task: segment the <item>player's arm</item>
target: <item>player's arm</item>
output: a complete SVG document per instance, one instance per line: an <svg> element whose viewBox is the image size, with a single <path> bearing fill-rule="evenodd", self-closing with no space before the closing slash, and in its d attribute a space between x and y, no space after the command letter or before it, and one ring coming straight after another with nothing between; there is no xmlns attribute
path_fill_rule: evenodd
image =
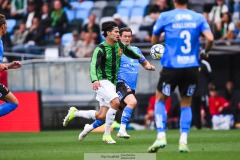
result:
<svg viewBox="0 0 240 160"><path fill-rule="evenodd" d="M8 68L6 64L4 64L0 63L0 71L7 70Z"/></svg>
<svg viewBox="0 0 240 160"><path fill-rule="evenodd" d="M9 69L17 69L22 67L22 64L18 61L14 61L8 64L6 64L8 70Z"/></svg>
<svg viewBox="0 0 240 160"><path fill-rule="evenodd" d="M129 47L120 41L118 41L120 48L123 49L123 53L128 57L134 59L145 60L145 58L136 52L134 51Z"/></svg>
<svg viewBox="0 0 240 160"><path fill-rule="evenodd" d="M142 63L140 64L147 70L155 71L156 70L155 66L154 66L149 63L150 62L146 60Z"/></svg>
<svg viewBox="0 0 240 160"><path fill-rule="evenodd" d="M101 62L102 51L101 51L99 47L97 47L94 51L90 64L90 75L91 81L93 84L93 90L97 90L100 86L100 85L97 73L97 69L99 65Z"/></svg>
<svg viewBox="0 0 240 160"><path fill-rule="evenodd" d="M208 54L207 54L211 48L213 44L214 40L214 38L213 33L212 33L209 25L205 18L203 16L202 20L203 20L201 24L201 30L203 34L206 39L206 42L205 49L201 51L200 56L202 58L207 58L208 56Z"/></svg>

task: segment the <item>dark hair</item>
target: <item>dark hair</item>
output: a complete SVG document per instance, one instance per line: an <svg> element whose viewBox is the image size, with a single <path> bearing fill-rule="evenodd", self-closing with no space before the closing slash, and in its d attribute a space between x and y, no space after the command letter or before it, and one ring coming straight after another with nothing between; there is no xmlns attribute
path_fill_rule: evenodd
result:
<svg viewBox="0 0 240 160"><path fill-rule="evenodd" d="M5 15L1 14L0 15L0 26L3 26L1 25L6 24L6 19Z"/></svg>
<svg viewBox="0 0 240 160"><path fill-rule="evenodd" d="M177 3L183 5L183 4L187 4L188 2L188 0L177 0Z"/></svg>
<svg viewBox="0 0 240 160"><path fill-rule="evenodd" d="M132 31L131 28L127 27L124 27L120 29L119 32L120 36L122 36L122 33L125 32L131 32L132 35Z"/></svg>
<svg viewBox="0 0 240 160"><path fill-rule="evenodd" d="M158 5L154 4L152 5L150 5L149 8L149 13L148 11L149 14L154 13L160 13L160 10Z"/></svg>
<svg viewBox="0 0 240 160"><path fill-rule="evenodd" d="M114 21L105 21L107 22L103 22L102 25L101 29L103 32L103 36L106 37L107 35L107 31L111 32L115 27L119 27L118 26Z"/></svg>

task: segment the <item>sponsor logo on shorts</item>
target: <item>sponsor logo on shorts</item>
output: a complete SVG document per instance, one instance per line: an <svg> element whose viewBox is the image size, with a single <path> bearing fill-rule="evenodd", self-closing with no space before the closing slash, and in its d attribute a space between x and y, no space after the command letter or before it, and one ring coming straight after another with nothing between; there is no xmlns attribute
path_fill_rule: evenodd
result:
<svg viewBox="0 0 240 160"><path fill-rule="evenodd" d="M120 101L123 97L122 95L119 90L117 93L119 97L118 98Z"/></svg>
<svg viewBox="0 0 240 160"><path fill-rule="evenodd" d="M192 96L195 90L196 86L197 85L191 85L188 87L187 96Z"/></svg>
<svg viewBox="0 0 240 160"><path fill-rule="evenodd" d="M163 93L168 96L170 96L171 90L171 88L170 84L163 84L162 93Z"/></svg>

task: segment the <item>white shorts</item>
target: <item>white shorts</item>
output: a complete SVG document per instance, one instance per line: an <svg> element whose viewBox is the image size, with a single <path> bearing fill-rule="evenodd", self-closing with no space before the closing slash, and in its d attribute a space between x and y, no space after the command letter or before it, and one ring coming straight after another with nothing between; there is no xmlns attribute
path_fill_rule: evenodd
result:
<svg viewBox="0 0 240 160"><path fill-rule="evenodd" d="M95 99L99 101L100 107L103 106L105 106L110 107L110 103L114 98L118 98L118 94L116 92L116 86L108 80L101 80L99 81L101 86L99 88L96 92L97 93L96 97L97 98Z"/></svg>

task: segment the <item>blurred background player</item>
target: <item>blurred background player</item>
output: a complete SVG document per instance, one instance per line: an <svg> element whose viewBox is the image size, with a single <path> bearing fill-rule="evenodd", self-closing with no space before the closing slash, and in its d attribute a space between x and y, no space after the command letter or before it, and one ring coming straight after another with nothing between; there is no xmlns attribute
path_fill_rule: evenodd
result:
<svg viewBox="0 0 240 160"><path fill-rule="evenodd" d="M153 33L151 41L153 45L158 43L159 37L162 32L165 32L164 38L165 42L165 51L161 59L161 63L163 67L162 71L161 71L156 93L155 116L155 120L157 131L158 132L156 141L148 148L148 152L157 152L158 148L163 148L167 145L166 136L166 124L167 118L165 106L165 101L170 94L178 85L181 96L181 105L180 128L179 152L189 152L187 141L188 134L191 126L192 117L191 106L190 108L192 96L194 92L198 78L199 56L200 45L199 40L199 36L203 33L207 40L205 48L201 53L201 57L207 57L207 54L212 45L214 38L206 19L202 15L187 9L188 0L174 0L175 9L171 11L161 13L153 28Z"/></svg>
<svg viewBox="0 0 240 160"><path fill-rule="evenodd" d="M206 126L207 128L211 128L211 116L209 110L208 96L209 92L209 88L212 83L213 79L212 74L212 70L210 64L205 60L201 60L201 62L199 70L199 76L197 86L194 94L192 98L191 109L192 107L192 125L196 127L197 129L201 129L202 127L201 111L201 107L203 107L205 114L204 118L206 122Z"/></svg>
<svg viewBox="0 0 240 160"><path fill-rule="evenodd" d="M0 100L7 102L0 105L0 117L5 115L11 112L17 108L18 106L18 101L17 99L4 85L0 84ZM3 56L3 51L4 51L3 47L2 36L6 34L7 27L6 20L5 16L1 14L0 15L0 72L4 70L12 69L16 69L21 67L21 63L18 61L13 61L12 63L8 64L2 64Z"/></svg>

